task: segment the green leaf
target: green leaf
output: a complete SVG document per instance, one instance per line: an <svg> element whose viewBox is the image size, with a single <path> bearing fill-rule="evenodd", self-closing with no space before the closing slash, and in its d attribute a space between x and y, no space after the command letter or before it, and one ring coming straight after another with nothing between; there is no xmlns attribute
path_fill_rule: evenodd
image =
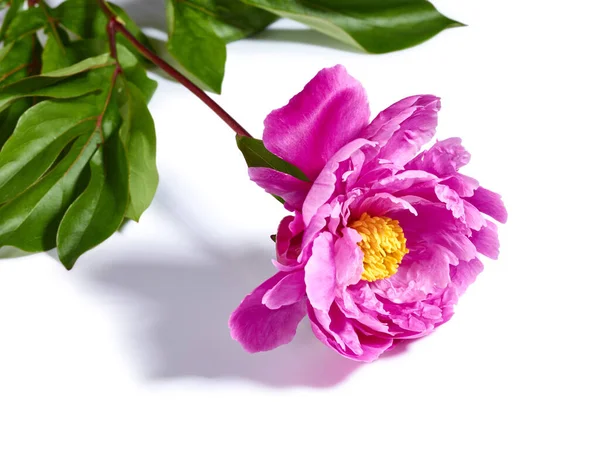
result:
<svg viewBox="0 0 600 449"><path fill-rule="evenodd" d="M178 0L168 0L167 7L167 19L169 35L168 50L188 72L196 78L198 82L204 89L220 93L225 70L226 50L225 43L214 31L210 22L205 15L185 2Z"/></svg>
<svg viewBox="0 0 600 449"><path fill-rule="evenodd" d="M57 34L51 33L47 35L47 40L42 53L42 74L50 72L74 65L79 61L87 58L81 57L71 48L66 45L70 43L70 40L66 32L62 28L57 28Z"/></svg>
<svg viewBox="0 0 600 449"><path fill-rule="evenodd" d="M129 163L129 203L127 207L126 216L138 222L142 214L150 205L156 192L158 184L158 173L156 165L156 139L154 123L146 104L144 96L134 84L127 83L125 89L126 101L121 108L121 113L123 117L123 124L120 130L120 138L127 155Z"/></svg>
<svg viewBox="0 0 600 449"><path fill-rule="evenodd" d="M104 56L88 59L69 67L41 75L29 77L0 88L0 112L13 102L21 98L30 97L71 98L78 97L101 89L102 85L97 82L104 77L99 78L97 72L108 67L114 66L114 62L105 54Z"/></svg>
<svg viewBox="0 0 600 449"><path fill-rule="evenodd" d="M324 0L317 1L295 0L241 0L247 4L261 8L280 16L289 18L305 24L314 29L352 46L370 53L384 53L402 49L416 45L432 37L447 28L463 25L440 14L431 3L425 0Z"/></svg>
<svg viewBox="0 0 600 449"><path fill-rule="evenodd" d="M8 44L0 50L0 86L21 79L27 75L27 70L30 65L33 56L35 41L29 37L15 42Z"/></svg>
<svg viewBox="0 0 600 449"><path fill-rule="evenodd" d="M147 104L149 102L157 87L158 83L147 76L147 72L144 67L140 64L138 59L125 47L119 44L117 46L118 58L126 78L138 88L142 93Z"/></svg>
<svg viewBox="0 0 600 449"><path fill-rule="evenodd" d="M109 51L109 44L107 38L106 28L108 21L107 17L99 7L97 1L85 0L67 0L55 8L53 12L54 17L67 29L80 39L96 39L100 38L103 48L102 53ZM123 9L116 5L109 3L111 9L125 25L130 32L144 45L149 48L152 48L151 43L131 18L127 14ZM122 36L118 34L117 42L126 47L133 53L137 55L134 46ZM138 59L143 60L143 57L139 56Z"/></svg>
<svg viewBox="0 0 600 449"><path fill-rule="evenodd" d="M4 39L6 31L16 16L23 8L25 0L12 0L9 8L4 17L4 19L0 28L0 40Z"/></svg>
<svg viewBox="0 0 600 449"><path fill-rule="evenodd" d="M20 39L26 36L34 33L45 26L47 22L46 18L41 8L31 8L26 10L18 12L8 26L4 35L4 39L8 42Z"/></svg>
<svg viewBox="0 0 600 449"><path fill-rule="evenodd" d="M90 163L91 175L89 183L83 192L68 209L63 218L58 229L57 240L58 254L61 261L67 269L71 269L77 260L82 254L101 243L118 230L123 220L128 200L128 173L127 160L124 149L120 144L118 136L114 134L112 138L106 142L103 148L95 154Z"/></svg>
<svg viewBox="0 0 600 449"><path fill-rule="evenodd" d="M88 125L82 125L83 133L70 145L63 133L52 132L44 148L36 147L33 153L39 156L44 163L24 161L17 150L8 153L15 155L15 159L22 168L17 175L7 176L9 183L16 176L28 176L31 180L40 170L39 165L47 165L62 145L65 149L52 164L48 171L22 192L0 206L0 246L8 245L32 252L52 249L56 244L56 234L60 221L66 210L80 191L87 172L88 163L100 145L110 137L121 121L116 100L114 77L112 74L109 80L98 78L98 85L107 87L99 94L93 94L74 100L66 101L48 100L44 103L53 103L66 108L72 108L74 104L81 108L70 114L72 119L85 120ZM31 128L21 127L21 120L9 141L23 139L23 133L35 134L38 127ZM8 166L9 175L11 160L6 160L0 167ZM91 73L101 76L102 69ZM60 115L55 109L49 116ZM0 157L5 157L6 146ZM114 74L114 70L107 70Z"/></svg>
<svg viewBox="0 0 600 449"><path fill-rule="evenodd" d="M28 252L46 251L56 246L56 233L60 220L76 193L77 183L83 170L102 142L102 134L96 127L91 132L78 138L73 144L64 158L46 175L21 195L0 208L0 246L10 245Z"/></svg>
<svg viewBox="0 0 600 449"><path fill-rule="evenodd" d="M31 99L24 99L16 102L8 108L0 113L0 151L1 151L6 142L13 132L19 119L31 105Z"/></svg>
<svg viewBox="0 0 600 449"><path fill-rule="evenodd" d="M211 26L216 35L226 42L230 42L241 39L256 33L264 29L279 18L277 16L259 8L252 7L243 3L239 0L176 0L204 16L207 24Z"/></svg>
<svg viewBox="0 0 600 449"><path fill-rule="evenodd" d="M88 58L73 65L65 68L58 69L54 71L44 74L45 77L55 78L66 77L92 70L109 66L115 64L109 54L104 54L102 55Z"/></svg>
<svg viewBox="0 0 600 449"><path fill-rule="evenodd" d="M237 145L244 157L248 167L264 167L271 168L280 172L286 173L304 181L309 181L299 168L285 161L267 150L262 141L254 138L236 135Z"/></svg>
<svg viewBox="0 0 600 449"><path fill-rule="evenodd" d="M42 54L42 73L45 74L59 69L68 67L88 58L95 57L107 54L108 50L105 40L93 38L80 40L70 41L62 37L61 40L64 52L53 35L49 35L48 40ZM63 35L62 29L58 34Z"/></svg>
<svg viewBox="0 0 600 449"><path fill-rule="evenodd" d="M66 103L50 101L44 101L29 109L21 118L13 135L9 138L0 154L0 204L10 200L16 197L42 176L58 157L66 146L85 131L95 127L98 111L96 106L87 102L78 102Z"/></svg>

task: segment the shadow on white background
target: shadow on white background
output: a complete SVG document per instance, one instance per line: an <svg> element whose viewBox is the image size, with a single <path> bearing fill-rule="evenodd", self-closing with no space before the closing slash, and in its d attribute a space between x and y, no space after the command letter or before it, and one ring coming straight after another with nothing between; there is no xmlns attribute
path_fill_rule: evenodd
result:
<svg viewBox="0 0 600 449"><path fill-rule="evenodd" d="M125 308L127 323L133 330L132 335L134 350L140 357L143 376L155 380L187 377L216 378L240 378L275 387L306 386L319 388L334 386L343 381L362 364L344 358L321 343L313 334L307 319L301 322L296 336L292 343L266 353L248 354L230 336L228 325L229 316L243 298L265 279L273 274L272 253L262 247L219 247L202 236L189 218L181 215L185 212L168 193L163 185L157 194L156 203L193 241L195 258L182 258L171 255L163 257L158 255L139 258L124 257L90 272L91 279L103 288L117 293L116 307ZM393 354L403 353L406 347L394 349Z"/></svg>

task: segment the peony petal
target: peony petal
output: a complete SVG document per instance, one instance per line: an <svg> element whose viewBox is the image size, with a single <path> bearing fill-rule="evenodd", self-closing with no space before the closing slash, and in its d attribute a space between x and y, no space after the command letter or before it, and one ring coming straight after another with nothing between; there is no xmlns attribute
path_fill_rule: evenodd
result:
<svg viewBox="0 0 600 449"><path fill-rule="evenodd" d="M474 192L479 186L479 182L475 179L459 173L458 173L453 176L447 179L442 181L443 184L447 185L459 194L462 198L473 196Z"/></svg>
<svg viewBox="0 0 600 449"><path fill-rule="evenodd" d="M440 108L439 98L431 95L423 95L406 98L396 103L380 113L366 129L361 133L361 137L378 142L383 147L379 157L382 159L391 161L401 167L413 158L424 144L428 142L433 138L437 124L437 114Z"/></svg>
<svg viewBox="0 0 600 449"><path fill-rule="evenodd" d="M262 303L270 309L275 310L294 304L306 298L306 290L304 280L304 271L301 270L287 274L272 288L266 292L262 299Z"/></svg>
<svg viewBox="0 0 600 449"><path fill-rule="evenodd" d="M461 221L465 222L465 213L463 200L460 197L456 192L446 185L439 184L435 186L435 193L439 200L445 204L447 209L450 210L455 218L461 219Z"/></svg>
<svg viewBox="0 0 600 449"><path fill-rule="evenodd" d="M498 233L496 224L490 221L486 221L486 226L482 227L480 231L475 231L471 237L471 240L477 249L478 252L492 259L497 259L499 255L499 244Z"/></svg>
<svg viewBox="0 0 600 449"><path fill-rule="evenodd" d="M322 232L314 241L312 248L312 253L305 267L305 279L307 296L311 305L316 309L326 312L328 311L334 299L336 284L335 261L333 237L329 232Z"/></svg>
<svg viewBox="0 0 600 449"><path fill-rule="evenodd" d="M401 127L409 119L420 112L427 111L435 114L439 111L440 105L439 98L431 95L418 95L405 98L395 103L379 113L369 126L361 133L362 137L379 142L381 145L385 145L388 141L396 132L406 130ZM436 124L433 124L432 137Z"/></svg>
<svg viewBox="0 0 600 449"><path fill-rule="evenodd" d="M262 302L263 297L267 291L274 287L286 274L282 273L277 273L262 284L246 297L230 317L229 324L232 338L237 341L249 352L255 352L271 350L281 345L289 343L295 335L297 326L306 313L306 301L299 301L292 305L282 307L276 310L272 310L266 307Z"/></svg>
<svg viewBox="0 0 600 449"><path fill-rule="evenodd" d="M456 267L452 267L451 274L452 283L456 288L458 295L462 295L466 291L467 287L473 283L478 275L482 272L484 267L482 263L479 259L476 258L469 261L461 261Z"/></svg>
<svg viewBox="0 0 600 449"><path fill-rule="evenodd" d="M289 175L270 168L260 167L250 167L248 170L250 179L263 188L266 192L283 198L287 204L295 210L300 210L308 192L312 184Z"/></svg>
<svg viewBox="0 0 600 449"><path fill-rule="evenodd" d="M301 215L297 214L294 216L287 216L283 218L279 225L276 237L276 246L277 262L286 266L295 267L299 264L298 260L301 249L301 234L303 226L303 221ZM298 229L298 225L302 226Z"/></svg>
<svg viewBox="0 0 600 449"><path fill-rule="evenodd" d="M434 175L424 171L418 170L407 170L386 178L383 178L373 183L372 189L377 190L384 190L391 193L395 193L399 194L406 190L411 189L416 186L433 186L440 180Z"/></svg>
<svg viewBox="0 0 600 449"><path fill-rule="evenodd" d="M352 213L353 217L358 218L365 212L366 212L372 216L390 216L394 213L401 210L409 210L412 214L417 215L417 212L409 202L401 198L398 198L388 193L377 193L372 196L360 198L358 202L354 207Z"/></svg>
<svg viewBox="0 0 600 449"><path fill-rule="evenodd" d="M302 209L305 225L309 223L322 205L329 201L335 192L338 185L339 179L337 172L341 164L349 159L356 152L360 151L366 146L371 147L375 145L374 143L363 139L357 139L344 146L329 160L318 177L314 182L312 187L307 196ZM361 168L354 168L359 170Z"/></svg>
<svg viewBox="0 0 600 449"><path fill-rule="evenodd" d="M450 138L442 141L439 141L428 150L423 152L407 164L406 168L410 169L427 171L440 177L446 177L456 174L458 170L469 162L470 158L470 154L462 146L460 138Z"/></svg>
<svg viewBox="0 0 600 449"><path fill-rule="evenodd" d="M329 314L317 310L313 310L309 307L308 314L314 334L321 341L344 356L350 359L365 362L370 362L375 360L384 352L391 347L393 342L392 338L367 335L354 327L351 320L347 318L339 308L336 303L334 303Z"/></svg>
<svg viewBox="0 0 600 449"><path fill-rule="evenodd" d="M363 254L357 243L363 239L358 232L351 228L343 228L342 233L343 237L336 241L334 247L334 255L336 279L338 286L343 287L356 284L360 281L363 270Z"/></svg>
<svg viewBox="0 0 600 449"><path fill-rule="evenodd" d="M469 229L466 229L466 234L470 236L471 232L470 229L479 230L484 226L485 220L479 210L472 205L467 201L462 199L459 194L445 184L438 184L434 190L439 200L445 204L447 209L451 211L454 217L458 219L463 223L467 225Z"/></svg>
<svg viewBox="0 0 600 449"><path fill-rule="evenodd" d="M371 310L359 307L357 304L361 302L363 294L361 289L351 289L346 290L343 294L343 298L336 298L336 303L345 316L355 321L357 326L372 333L376 333L386 335L388 334L388 326L378 318L378 314L376 310Z"/></svg>
<svg viewBox="0 0 600 449"><path fill-rule="evenodd" d="M483 213L495 219L501 223L506 223L507 219L507 212L500 195L496 193L481 187L480 187L474 191L473 196L468 199L470 203L479 209Z"/></svg>
<svg viewBox="0 0 600 449"><path fill-rule="evenodd" d="M368 123L370 114L366 94L361 84L349 75L343 66L338 65L331 68L321 70L304 88L301 92L292 98L287 105L270 113L266 119L263 140L267 149L281 158L298 167L309 179L314 180L330 158L341 148L356 137Z"/></svg>
<svg viewBox="0 0 600 449"><path fill-rule="evenodd" d="M463 203L465 215L465 222L469 228L478 231L484 226L486 221L484 217L478 209L465 200L463 200Z"/></svg>

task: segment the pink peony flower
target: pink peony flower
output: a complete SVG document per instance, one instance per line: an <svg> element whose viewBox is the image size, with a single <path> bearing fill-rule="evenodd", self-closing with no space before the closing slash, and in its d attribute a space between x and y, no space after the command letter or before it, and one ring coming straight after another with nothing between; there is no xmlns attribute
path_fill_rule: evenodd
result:
<svg viewBox="0 0 600 449"><path fill-rule="evenodd" d="M302 318L307 315L317 338L346 357L362 361L372 361L401 340L418 338L428 334L451 317L458 298L483 270L479 255L497 259L499 246L496 224L489 217L504 223L507 213L499 195L481 187L476 180L458 172L471 158L458 138L437 141L430 149L420 151L434 137L440 100L431 94L402 99L382 112L369 124L369 109L364 88L341 67L337 66L320 71L286 106L271 113L265 121L264 144L269 151L302 170L310 182L267 168L250 168L250 177L268 192L284 198L286 208L294 213L282 220L277 231L275 264L279 271L247 296L230 318L231 335L249 352L269 350L291 341Z"/></svg>

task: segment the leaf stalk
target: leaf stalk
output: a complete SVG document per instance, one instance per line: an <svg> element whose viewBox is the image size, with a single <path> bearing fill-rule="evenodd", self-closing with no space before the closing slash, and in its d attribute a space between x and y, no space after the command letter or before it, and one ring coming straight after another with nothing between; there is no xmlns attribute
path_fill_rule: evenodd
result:
<svg viewBox="0 0 600 449"><path fill-rule="evenodd" d="M149 60L185 87L203 102L237 134L242 136L251 137L251 135L229 114L209 96L201 89L184 75L142 44L124 25L110 9L104 0L98 0L99 5L109 20L107 27L107 31L111 48L111 56L117 61L116 46L116 35L119 33L133 45L139 53Z"/></svg>

